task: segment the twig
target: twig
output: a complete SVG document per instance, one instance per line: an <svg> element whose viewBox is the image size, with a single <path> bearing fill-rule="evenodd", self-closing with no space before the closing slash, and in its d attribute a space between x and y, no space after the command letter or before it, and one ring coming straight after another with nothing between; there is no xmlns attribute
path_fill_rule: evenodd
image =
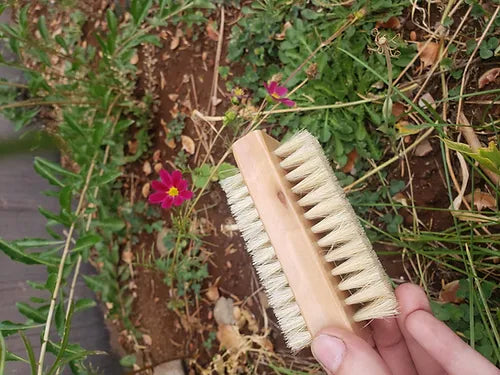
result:
<svg viewBox="0 0 500 375"><path fill-rule="evenodd" d="M211 114L215 115L216 108L217 102L217 93L219 72L218 72L222 50L224 29L225 18L224 6L221 7L221 18L219 30L219 36L217 46L215 64L214 63L213 79L211 91L211 96L209 106L209 109L211 105Z"/></svg>

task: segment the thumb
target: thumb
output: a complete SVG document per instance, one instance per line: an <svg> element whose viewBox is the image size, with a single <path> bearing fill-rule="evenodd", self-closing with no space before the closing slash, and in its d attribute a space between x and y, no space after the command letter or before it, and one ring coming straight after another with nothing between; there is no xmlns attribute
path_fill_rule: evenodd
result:
<svg viewBox="0 0 500 375"><path fill-rule="evenodd" d="M334 328L330 328L324 330L314 338L311 347L312 352L314 356L323 367L329 375L364 375L368 374L373 375L391 375L390 371L376 351L364 340L352 333L342 329Z"/></svg>

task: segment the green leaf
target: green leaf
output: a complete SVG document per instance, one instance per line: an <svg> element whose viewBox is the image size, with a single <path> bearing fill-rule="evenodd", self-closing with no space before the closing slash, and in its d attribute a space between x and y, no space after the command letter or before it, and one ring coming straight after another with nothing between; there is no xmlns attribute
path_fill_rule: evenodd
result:
<svg viewBox="0 0 500 375"><path fill-rule="evenodd" d="M198 167L193 170L192 175L193 185L198 188L203 188L208 182L210 176L212 172L213 167L208 164L203 164L202 166Z"/></svg>
<svg viewBox="0 0 500 375"><path fill-rule="evenodd" d="M486 47L481 47L479 50L480 57L483 59L488 59L492 57L494 52Z"/></svg>
<svg viewBox="0 0 500 375"><path fill-rule="evenodd" d="M72 191L72 187L70 186L66 186L60 190L59 193L59 202L62 210L66 210L67 212L71 212Z"/></svg>
<svg viewBox="0 0 500 375"><path fill-rule="evenodd" d="M55 287L57 280L57 273L53 272L48 275L45 285L45 289L49 291L52 294L55 288Z"/></svg>
<svg viewBox="0 0 500 375"><path fill-rule="evenodd" d="M223 162L218 169L217 174L219 180L223 180L224 179L235 175L239 172L238 168L229 163Z"/></svg>
<svg viewBox="0 0 500 375"><path fill-rule="evenodd" d="M194 0L193 3L193 7L203 9L216 9L216 6L211 2L213 1L205 0Z"/></svg>
<svg viewBox="0 0 500 375"><path fill-rule="evenodd" d="M4 321L0 322L0 332L5 336L6 336L19 332L19 331L32 329L39 328L43 326L43 324L20 323L15 323L10 321Z"/></svg>
<svg viewBox="0 0 500 375"><path fill-rule="evenodd" d="M65 242L64 241L56 240L52 240L33 238L28 239L18 240L14 242L16 246L22 247L25 248L33 248L51 246L61 245Z"/></svg>
<svg viewBox="0 0 500 375"><path fill-rule="evenodd" d="M100 176L96 179L96 184L100 186L102 185L106 185L112 182L118 178L123 175L122 171L109 171Z"/></svg>
<svg viewBox="0 0 500 375"><path fill-rule="evenodd" d="M55 322L57 331L60 337L62 337L64 330L65 316L64 305L62 301L60 301L57 305L55 309Z"/></svg>
<svg viewBox="0 0 500 375"><path fill-rule="evenodd" d="M97 220L99 221L94 221L94 225L98 228L102 229L103 230L108 230L114 232L116 232L122 230L125 226L125 224L123 220L119 218L105 218L107 219Z"/></svg>
<svg viewBox="0 0 500 375"><path fill-rule="evenodd" d="M13 260L18 261L25 264L40 264L53 267L57 266L57 263L54 263L47 260L41 259L38 254L34 254L26 253L24 250L13 244L10 244L0 239L0 251L2 251Z"/></svg>
<svg viewBox="0 0 500 375"><path fill-rule="evenodd" d="M75 312L84 310L95 307L97 305L95 301L92 299L86 298L82 298L77 301L75 305Z"/></svg>
<svg viewBox="0 0 500 375"><path fill-rule="evenodd" d="M118 26L118 22L115 13L110 9L108 9L106 13L107 23L109 30L111 34L116 35Z"/></svg>
<svg viewBox="0 0 500 375"><path fill-rule="evenodd" d="M0 333L0 374L4 374L4 371L6 359L6 351L5 341L1 332Z"/></svg>
<svg viewBox="0 0 500 375"><path fill-rule="evenodd" d="M16 302L16 308L17 306L19 312L26 317L38 323L45 323L46 321L46 314L44 314L38 310L30 306L26 303L20 302Z"/></svg>
<svg viewBox="0 0 500 375"><path fill-rule="evenodd" d="M41 15L38 22L38 28L42 37L45 41L48 41L49 39L49 34L46 23L46 19L44 15Z"/></svg>
<svg viewBox="0 0 500 375"><path fill-rule="evenodd" d="M72 318L74 310L74 305L71 305L70 308L69 313L64 326L64 330L60 347L59 351L52 366L48 372L48 375L54 375L58 368L61 368L61 361L64 355L66 355L66 350L68 346L69 340L69 333L70 331Z"/></svg>
<svg viewBox="0 0 500 375"><path fill-rule="evenodd" d="M95 234L89 234L79 238L76 243L72 250L73 252L77 252L87 248L89 248L95 245L101 241L101 237L99 235Z"/></svg>
<svg viewBox="0 0 500 375"><path fill-rule="evenodd" d="M130 354L125 356L120 359L120 365L122 365L124 367L132 367L136 362L136 358L134 354Z"/></svg>
<svg viewBox="0 0 500 375"><path fill-rule="evenodd" d="M500 175L500 151L497 147L494 142L490 142L489 146L487 148L483 147L479 148L476 153L467 145L462 143L454 142L447 139L443 139L443 141L449 148L469 156L478 162L484 167L491 170L495 173Z"/></svg>
<svg viewBox="0 0 500 375"><path fill-rule="evenodd" d="M130 8L130 11L134 20L134 23L138 26L139 26L147 15L148 12L152 5L152 0L132 0Z"/></svg>
<svg viewBox="0 0 500 375"><path fill-rule="evenodd" d="M28 340L23 332L19 332L22 339L28 355L28 358L31 369L31 375L35 375L37 370L38 366L34 353L32 346L29 340Z"/></svg>

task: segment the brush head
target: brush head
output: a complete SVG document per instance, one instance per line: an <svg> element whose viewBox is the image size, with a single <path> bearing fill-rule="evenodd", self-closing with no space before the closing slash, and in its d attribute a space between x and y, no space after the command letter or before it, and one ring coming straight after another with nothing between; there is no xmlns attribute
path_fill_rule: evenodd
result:
<svg viewBox="0 0 500 375"><path fill-rule="evenodd" d="M336 178L317 139L306 131L302 131L273 150L287 186L298 205L296 212L303 216L300 230L305 230L310 233L316 249L331 274L332 283L343 295L343 300L350 319L356 322L391 316L397 314L397 303L390 283L356 216ZM283 252L281 243L274 244L271 238L277 239L276 234L266 232L273 229L267 219L267 229L261 217L267 207L260 207L254 202L262 201L254 191L253 198L248 184L256 184L240 174L221 181L221 186L226 193L229 205L244 239L260 279L266 291L288 345L293 350L299 350L310 344L312 337L317 330L312 318L306 319L310 314L305 310L310 310L310 306L303 306L296 286L308 281L302 279L299 284L293 280L296 276L290 272L291 266L283 267L288 260L279 254ZM301 252L300 248L294 249L287 248L286 258L292 251Z"/></svg>

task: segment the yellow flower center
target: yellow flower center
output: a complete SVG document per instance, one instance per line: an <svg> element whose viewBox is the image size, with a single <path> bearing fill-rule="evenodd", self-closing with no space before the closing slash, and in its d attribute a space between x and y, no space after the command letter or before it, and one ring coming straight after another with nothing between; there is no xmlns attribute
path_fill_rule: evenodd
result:
<svg viewBox="0 0 500 375"><path fill-rule="evenodd" d="M172 187L168 190L167 194L172 197L175 197L179 195L179 191L178 190L176 187Z"/></svg>
<svg viewBox="0 0 500 375"><path fill-rule="evenodd" d="M276 99L280 99L280 96L276 93L272 93L272 95L271 96Z"/></svg>
<svg viewBox="0 0 500 375"><path fill-rule="evenodd" d="M245 93L244 92L241 88L236 88L234 92L236 94L234 95L241 96Z"/></svg>

